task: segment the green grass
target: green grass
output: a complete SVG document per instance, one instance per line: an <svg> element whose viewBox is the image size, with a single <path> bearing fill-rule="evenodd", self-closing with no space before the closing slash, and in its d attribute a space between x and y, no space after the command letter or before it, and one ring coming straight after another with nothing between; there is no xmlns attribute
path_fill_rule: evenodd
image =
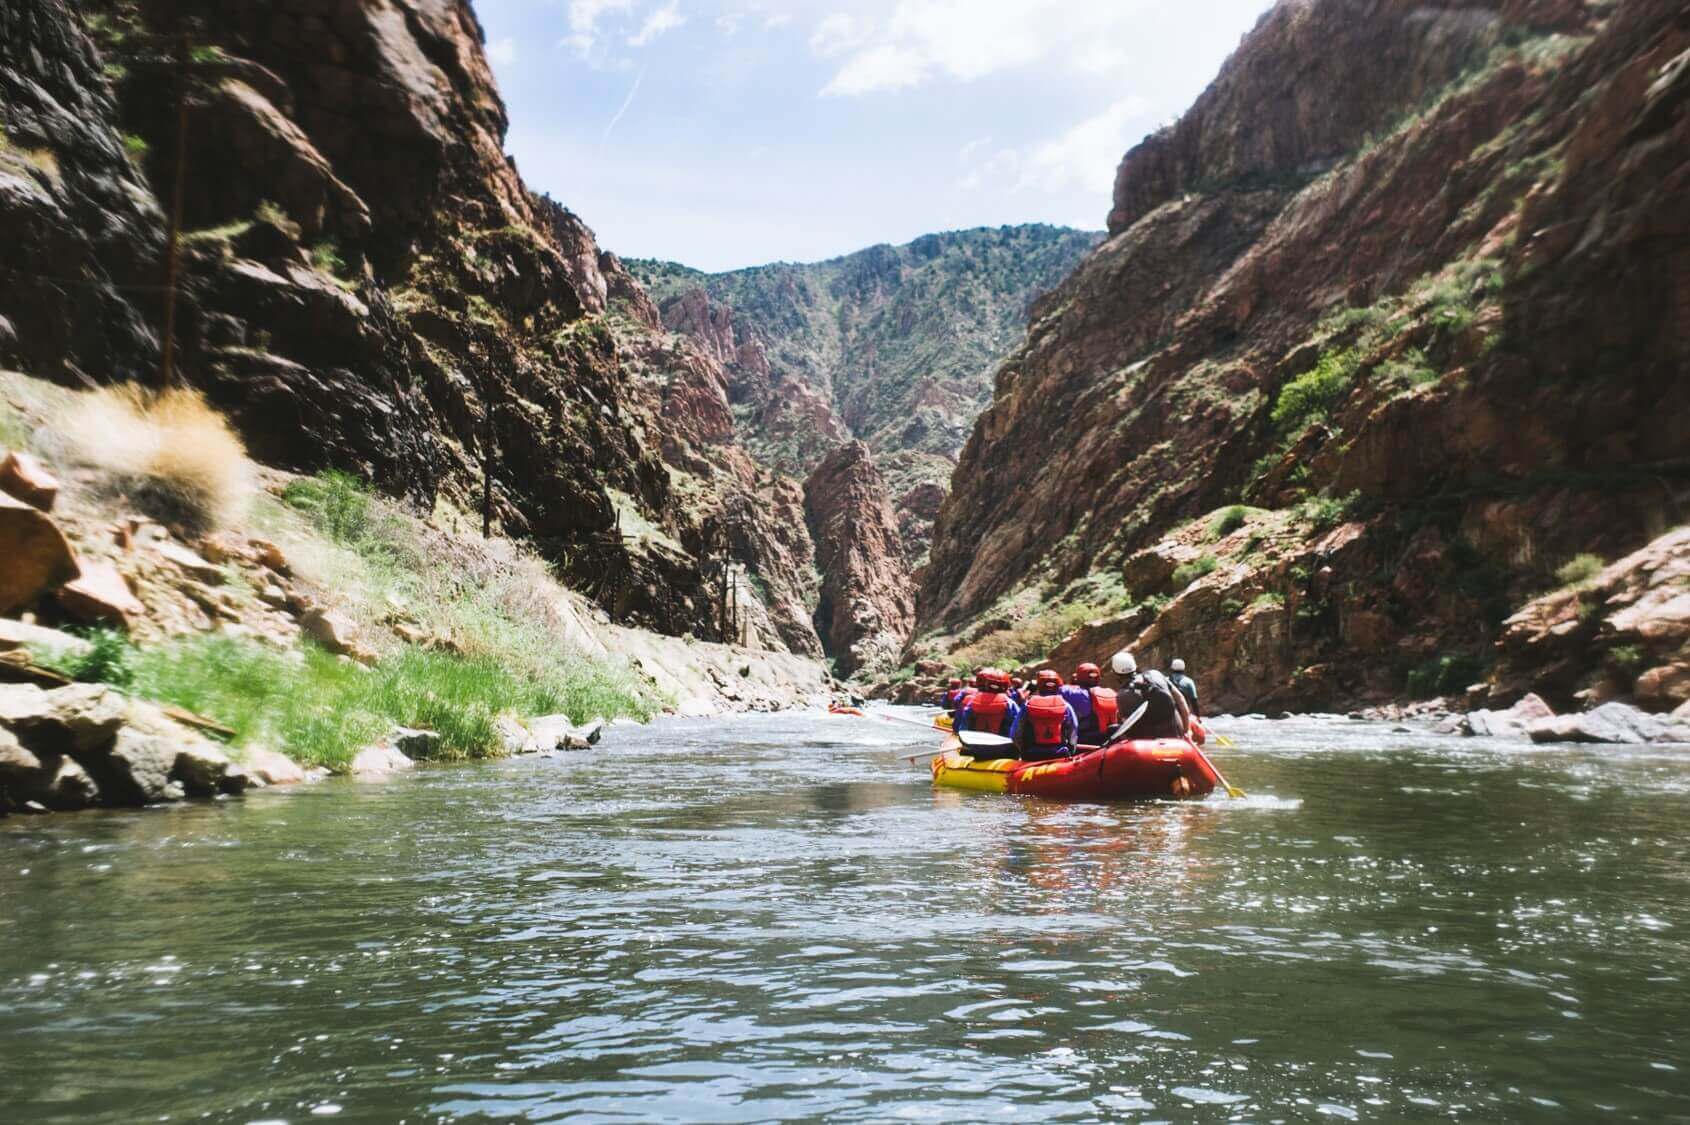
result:
<svg viewBox="0 0 1690 1125"><path fill-rule="evenodd" d="M1210 528L1211 538L1217 540L1223 538L1244 526L1248 518L1248 508L1243 505L1233 505L1223 510L1211 523Z"/></svg>
<svg viewBox="0 0 1690 1125"><path fill-rule="evenodd" d="M135 134L125 134L122 139L123 146L127 155L133 160L138 162L144 160L149 151L149 144L145 139Z"/></svg>
<svg viewBox="0 0 1690 1125"><path fill-rule="evenodd" d="M72 679L85 682L100 682L123 688L129 687L133 682L136 651L125 632L101 628L81 633L92 647L84 652L65 650L58 651L45 649L31 652L32 659L41 666L55 670Z"/></svg>
<svg viewBox="0 0 1690 1125"><path fill-rule="evenodd" d="M1594 579L1604 567L1604 562L1598 555L1582 553L1575 556L1556 570L1555 575L1563 587L1577 587L1582 586Z"/></svg>
<svg viewBox="0 0 1690 1125"><path fill-rule="evenodd" d="M597 716L650 716L662 700L652 700L630 668L581 654L565 635L555 602L565 596L543 564L500 540L471 551L395 512L355 477L332 470L288 484L282 500L339 550L299 551L296 566L336 592L344 609L368 632L398 613L434 637L451 639L462 656L401 646L370 674L383 681L394 671L404 674L385 691L395 699L404 697L409 682L420 685L416 704L394 708L414 715L407 723L449 733L437 724L471 723L463 745L473 748L482 736L491 741L491 719L502 707L523 716L562 712L578 723ZM435 714L425 696L430 689L441 699L464 698L467 717L458 720L452 707ZM503 676L543 693L530 699L511 699ZM447 668L481 688L471 691L437 683Z"/></svg>
<svg viewBox="0 0 1690 1125"><path fill-rule="evenodd" d="M1257 596L1251 604L1252 608L1284 607L1285 601L1283 593L1268 591Z"/></svg>
<svg viewBox="0 0 1690 1125"><path fill-rule="evenodd" d="M1414 387L1429 385L1438 381L1441 376L1421 350L1410 348L1400 355L1381 364L1378 370L1383 379L1403 386Z"/></svg>
<svg viewBox="0 0 1690 1125"><path fill-rule="evenodd" d="M1177 567L1172 573L1170 580L1172 587L1182 590L1192 583L1216 570L1220 561L1213 555L1204 555L1197 559Z"/></svg>
<svg viewBox="0 0 1690 1125"><path fill-rule="evenodd" d="M1614 646L1608 653L1608 662L1619 675L1629 684L1634 683L1638 675L1643 669L1647 661L1647 656L1642 647L1634 644Z"/></svg>
<svg viewBox="0 0 1690 1125"><path fill-rule="evenodd" d="M503 750L495 725L498 716L568 713L575 721L642 710L613 678L586 676L564 664L547 676L513 669L490 657L461 657L406 646L371 670L345 661L311 644L297 653L283 653L244 639L206 636L153 647L103 654L83 662L79 678L113 683L141 697L176 704L234 728L236 745L276 748L302 763L343 771L360 749L381 742L396 725L432 730L441 735L440 758L452 760L494 756Z"/></svg>

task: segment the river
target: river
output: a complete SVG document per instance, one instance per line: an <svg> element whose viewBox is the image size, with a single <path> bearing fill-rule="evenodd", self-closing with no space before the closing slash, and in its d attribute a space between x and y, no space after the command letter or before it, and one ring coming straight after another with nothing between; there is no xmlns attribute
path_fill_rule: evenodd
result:
<svg viewBox="0 0 1690 1125"><path fill-rule="evenodd" d="M926 736L872 720L789 715L613 729L599 752L432 769L378 783L335 781L217 803L0 821L0 1115L17 1122L882 1119L1405 1120L1690 1120L1690 764L1683 752L1543 749L1402 732L1385 725L1305 720L1221 724L1239 743L1217 760L1249 799L1091 807L932 789L923 768L895 762L888 749Z"/></svg>

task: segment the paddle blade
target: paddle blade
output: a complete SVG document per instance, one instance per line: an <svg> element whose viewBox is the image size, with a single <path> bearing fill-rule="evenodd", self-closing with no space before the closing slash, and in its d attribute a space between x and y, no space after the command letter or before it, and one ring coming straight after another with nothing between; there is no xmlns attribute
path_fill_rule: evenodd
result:
<svg viewBox="0 0 1690 1125"><path fill-rule="evenodd" d="M965 731L959 732L956 736L963 745L970 749L1002 749L1014 746L1013 740L1004 736L983 732Z"/></svg>

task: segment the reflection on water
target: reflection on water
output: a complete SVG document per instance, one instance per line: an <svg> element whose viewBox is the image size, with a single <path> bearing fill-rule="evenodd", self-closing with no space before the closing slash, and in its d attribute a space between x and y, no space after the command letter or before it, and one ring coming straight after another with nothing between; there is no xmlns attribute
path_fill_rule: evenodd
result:
<svg viewBox="0 0 1690 1125"><path fill-rule="evenodd" d="M932 789L924 769L891 760L906 731L861 720L791 716L614 731L600 753L425 772L381 784L336 783L184 808L0 822L0 1074L13 1120L62 1121L655 1117L687 1119L850 1118L1484 1119L1689 1119L1690 760L1662 752L1550 751L1403 734L1364 724L1239 723L1222 766L1251 799L1093 807Z"/></svg>

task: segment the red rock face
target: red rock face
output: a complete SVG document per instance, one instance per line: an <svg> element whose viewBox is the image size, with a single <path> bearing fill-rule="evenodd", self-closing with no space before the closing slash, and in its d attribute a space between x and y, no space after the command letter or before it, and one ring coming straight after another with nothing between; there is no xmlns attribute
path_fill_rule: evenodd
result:
<svg viewBox="0 0 1690 1125"><path fill-rule="evenodd" d="M612 307L653 328L657 312L617 259L600 251L590 229L560 205L531 195L503 149L506 120L468 0L291 0L286 5L164 0L76 4L44 0L0 9L0 125L32 164L0 155L0 267L30 277L77 275L94 283L73 302L51 284L0 285L0 362L63 380L156 378L161 310L150 294L162 278L163 208L175 182L176 90L173 70L130 58L140 45L169 40L182 16L194 19L196 48L188 121L183 260L175 370L226 410L260 459L302 470L340 466L426 508L441 494L478 509L484 462L495 464L494 516L503 531L530 537L623 622L714 637L718 598L700 556L617 538L618 509L630 504L656 525L676 506L654 427L636 410L624 360L596 315ZM699 411L677 404L676 413L719 428Z"/></svg>
<svg viewBox="0 0 1690 1125"><path fill-rule="evenodd" d="M896 665L899 652L908 639L914 622L913 591L885 484L865 443L854 441L826 457L805 483L805 509L823 581L816 621L825 645L840 675L889 670Z"/></svg>
<svg viewBox="0 0 1690 1125"><path fill-rule="evenodd" d="M1019 586L1117 569L1172 532L1222 565L1188 590L1130 587L1133 598L1173 598L1152 624L1127 614L1093 641L1146 644L1156 660L1181 654L1232 704L1325 703L1401 693L1408 670L1453 657L1446 679L1489 669L1503 616L1554 581L1553 569L1577 551L1617 557L1687 518L1678 479L1690 424L1690 233L1683 204L1690 181L1690 25L1672 0L1638 0L1617 6L1558 3L1356 5L1318 0L1274 8L1181 122L1128 154L1119 174L1109 240L1035 310L1027 341L1001 368L994 397L962 454L919 599L923 628L958 627ZM1269 510L1273 548L1209 541L1192 521L1241 500ZM1334 519L1350 529L1328 590L1308 586ZM1318 384L1321 401L1298 414L1285 405Z"/></svg>

